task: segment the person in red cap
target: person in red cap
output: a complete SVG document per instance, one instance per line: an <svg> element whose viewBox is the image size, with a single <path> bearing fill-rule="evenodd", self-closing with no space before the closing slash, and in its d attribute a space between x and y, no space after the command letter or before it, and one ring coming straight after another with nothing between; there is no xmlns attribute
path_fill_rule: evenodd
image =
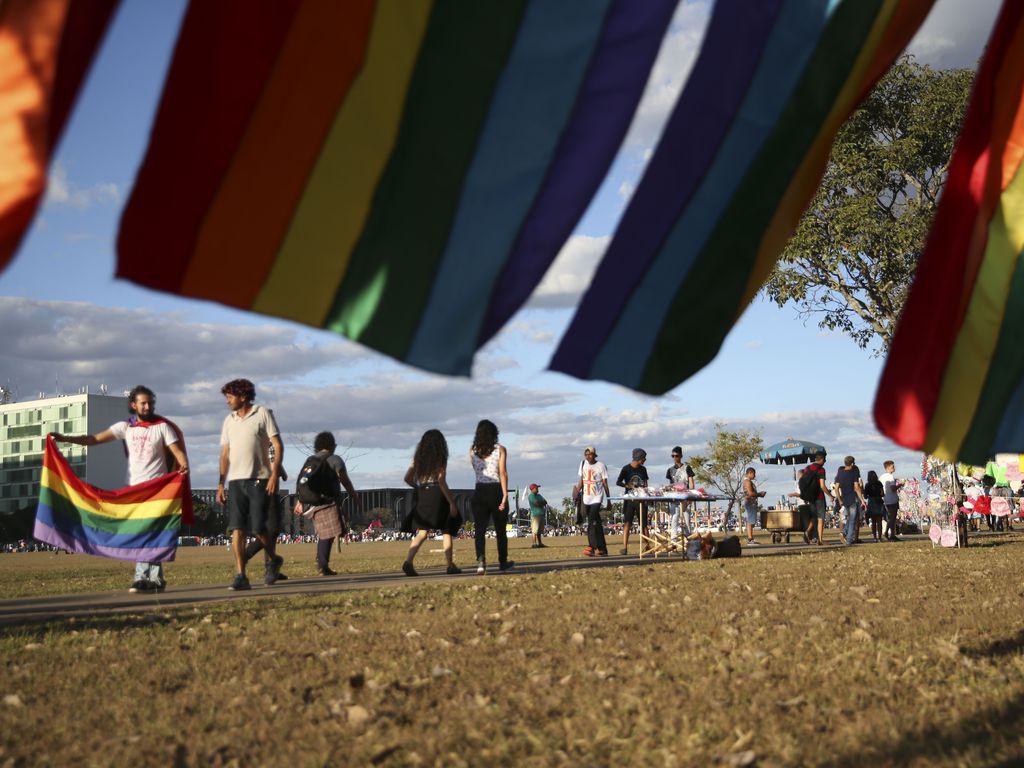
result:
<svg viewBox="0 0 1024 768"><path fill-rule="evenodd" d="M531 520L531 529L533 540L532 548L542 548L547 547L541 541L541 536L544 524L547 502L539 492L540 485L532 483L529 487L528 503L529 501Z"/></svg>

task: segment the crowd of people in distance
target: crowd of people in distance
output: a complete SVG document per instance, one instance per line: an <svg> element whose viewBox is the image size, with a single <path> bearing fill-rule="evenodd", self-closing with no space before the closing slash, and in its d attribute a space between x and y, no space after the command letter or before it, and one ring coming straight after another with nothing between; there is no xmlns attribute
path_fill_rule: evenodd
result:
<svg viewBox="0 0 1024 768"><path fill-rule="evenodd" d="M318 574L331 577L330 557L335 541L410 540L401 569L406 576L417 577L415 558L426 540L440 535L447 574L463 573L454 556L454 539L473 537L476 574L512 570L507 529L509 517L508 455L495 424L485 418L478 423L467 458L476 478L471 503L473 527L465 526L447 481L449 450L445 436L435 428L422 433L403 480L413 491L413 502L395 530L377 524L359 532L350 530L341 507L345 499L361 514L361 502L331 432L320 432L296 480L296 513L311 519L315 536L282 533L279 484L287 479L282 464L284 449L273 411L255 403L256 389L249 379L234 379L221 388L228 411L221 428L217 500L227 511L226 536L182 537L181 546L229 546L236 571L228 590L250 590L246 566L262 552L265 585L287 579L278 545L302 542L315 543ZM646 450L636 447L613 481L622 499L622 523L602 520L602 511L612 511L611 474L592 444L584 449L571 491L576 520L556 527L546 526L548 504L536 483L528 487L531 548L544 548L544 535L587 535L584 557L608 557L607 535L622 535L621 555L628 554L634 525L644 538L651 533L651 505L629 497L651 486ZM817 455L801 473L794 492L806 513L805 543L821 545L830 514L842 518L842 540L848 547L860 542L861 522L866 518L874 541L897 540L900 484L892 461L885 461L881 475L872 469L863 480L853 456L847 456L830 484L825 469L825 455ZM136 485L174 471L188 475L189 465L183 433L173 422L156 414L156 394L143 385L128 393L128 417L93 435L50 434L55 441L89 446L123 440L128 461L128 485ZM695 536L710 519L690 517L691 502L677 498L658 508L653 526L666 526L671 540ZM757 471L751 466L743 477L739 527L745 527L746 545L756 546L755 529L760 526L760 502L767 494L757 488ZM695 489L695 471L683 461L682 447L673 447L663 483L666 489L684 493ZM161 563L138 562L130 592L160 592L166 587ZM25 541L0 547L1 552L52 550L49 545ZM1009 485L986 475L986 496L1007 495ZM497 563L487 562L487 539L496 541ZM729 520L723 519L720 530L729 530Z"/></svg>

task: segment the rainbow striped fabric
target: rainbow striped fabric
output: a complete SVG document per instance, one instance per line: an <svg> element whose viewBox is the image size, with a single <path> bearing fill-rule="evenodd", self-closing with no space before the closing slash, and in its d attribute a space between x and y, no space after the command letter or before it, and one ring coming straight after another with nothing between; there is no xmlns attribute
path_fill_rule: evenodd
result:
<svg viewBox="0 0 1024 768"><path fill-rule="evenodd" d="M81 84L119 0L6 0L0 3L0 163L0 272L11 259L33 217L45 190L48 158L59 139Z"/></svg>
<svg viewBox="0 0 1024 768"><path fill-rule="evenodd" d="M896 333L878 389L874 410L877 427L898 443L947 459L983 466L988 458L1002 451L1017 453L1024 444L1024 131L1024 3L1005 1L982 61L932 231Z"/></svg>
<svg viewBox="0 0 1024 768"><path fill-rule="evenodd" d="M818 185L837 130L908 43L932 6L932 0L766 0L756 3L720 0L715 5L703 47L656 150L591 285L550 367L577 377L610 380L644 392L662 394L705 366L717 353L725 337L767 277Z"/></svg>
<svg viewBox="0 0 1024 768"><path fill-rule="evenodd" d="M182 522L192 523L192 500L188 477L175 472L138 485L112 491L96 488L79 479L58 450L52 438L48 437L45 448L39 500L33 536L37 539L68 551L139 562L160 562L174 560Z"/></svg>
<svg viewBox="0 0 1024 768"><path fill-rule="evenodd" d="M118 275L144 285L329 328L395 358L435 371L468 374L475 349L514 313L537 285L599 186L626 133L677 0L505 0L498 2L364 0L252 3L242 0L191 3L183 24L147 153L121 224Z"/></svg>

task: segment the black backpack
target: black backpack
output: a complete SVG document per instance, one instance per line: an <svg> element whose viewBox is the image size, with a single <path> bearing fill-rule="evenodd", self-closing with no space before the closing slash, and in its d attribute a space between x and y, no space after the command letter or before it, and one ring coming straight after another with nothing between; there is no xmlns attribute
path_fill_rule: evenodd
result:
<svg viewBox="0 0 1024 768"><path fill-rule="evenodd" d="M800 478L798 482L798 486L800 498L804 501L812 504L816 502L820 493L820 472L816 469L812 471L809 467Z"/></svg>
<svg viewBox="0 0 1024 768"><path fill-rule="evenodd" d="M318 453L308 457L300 470L296 483L296 493L299 499L305 507L321 505L337 498L338 494L338 482L336 474L327 461L329 454Z"/></svg>

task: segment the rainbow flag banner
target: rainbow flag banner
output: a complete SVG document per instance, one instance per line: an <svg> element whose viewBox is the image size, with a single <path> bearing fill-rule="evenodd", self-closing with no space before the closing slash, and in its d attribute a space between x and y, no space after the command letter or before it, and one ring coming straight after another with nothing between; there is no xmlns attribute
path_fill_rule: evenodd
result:
<svg viewBox="0 0 1024 768"><path fill-rule="evenodd" d="M192 523L192 500L188 477L174 472L141 484L111 491L96 488L79 479L58 450L52 438L47 437L41 480L40 495L33 536L37 539L68 551L139 562L160 562L174 560L182 522Z"/></svg>
<svg viewBox="0 0 1024 768"><path fill-rule="evenodd" d="M156 289L203 298L330 329L400 360L439 372L469 374L475 349L502 326L531 294L585 210L625 136L677 2L673 0L505 0L497 3L451 0L361 0L258 3L225 0L191 3L184 20L145 158L123 218L118 243L118 275Z"/></svg>
<svg viewBox="0 0 1024 768"><path fill-rule="evenodd" d="M663 394L714 359L725 337L764 282L817 187L837 130L911 39L934 3L930 0L718 0L700 54L657 147L593 281L555 355L551 367L580 378L601 378L649 393Z"/></svg>
<svg viewBox="0 0 1024 768"><path fill-rule="evenodd" d="M875 422L880 430L900 444L944 458L982 466L991 456L1004 451L1016 453L1024 446L1024 134L1024 3L1007 0L1003 5L979 69L958 144L950 163L948 178L924 253L891 346L874 405Z"/></svg>
<svg viewBox="0 0 1024 768"><path fill-rule="evenodd" d="M0 171L0 272L11 259L32 219L45 190L48 159L60 137L83 80L118 5L118 0L6 0L0 3Z"/></svg>

